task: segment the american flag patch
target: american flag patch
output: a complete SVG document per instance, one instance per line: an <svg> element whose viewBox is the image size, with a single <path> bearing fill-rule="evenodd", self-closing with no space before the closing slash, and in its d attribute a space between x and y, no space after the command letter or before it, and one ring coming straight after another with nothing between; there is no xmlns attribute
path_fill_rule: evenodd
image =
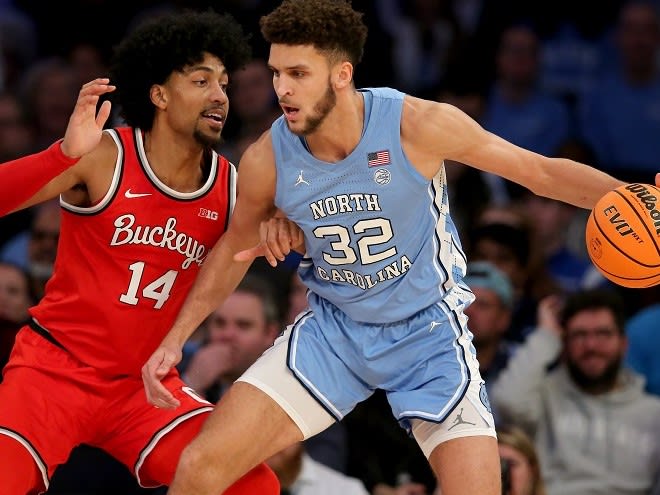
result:
<svg viewBox="0 0 660 495"><path fill-rule="evenodd" d="M367 154L368 164L369 167L384 165L390 164L390 157L389 150L381 150L383 151L373 152Z"/></svg>

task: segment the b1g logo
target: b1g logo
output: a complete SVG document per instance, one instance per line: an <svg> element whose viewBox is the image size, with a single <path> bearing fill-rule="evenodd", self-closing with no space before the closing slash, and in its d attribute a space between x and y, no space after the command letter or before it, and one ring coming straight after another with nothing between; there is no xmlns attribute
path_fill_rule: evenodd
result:
<svg viewBox="0 0 660 495"><path fill-rule="evenodd" d="M219 216L218 212L210 210L204 208L200 208L199 215L201 217L206 218L212 220L217 220Z"/></svg>

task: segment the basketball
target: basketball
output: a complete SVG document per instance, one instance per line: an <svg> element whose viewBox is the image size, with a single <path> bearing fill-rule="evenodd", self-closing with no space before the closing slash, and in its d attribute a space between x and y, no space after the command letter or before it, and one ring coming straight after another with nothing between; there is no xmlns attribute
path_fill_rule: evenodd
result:
<svg viewBox="0 0 660 495"><path fill-rule="evenodd" d="M660 188L649 184L631 183L619 187L605 194L592 209L586 222L586 244L591 261L606 278L621 286L631 288L645 288L660 284Z"/></svg>

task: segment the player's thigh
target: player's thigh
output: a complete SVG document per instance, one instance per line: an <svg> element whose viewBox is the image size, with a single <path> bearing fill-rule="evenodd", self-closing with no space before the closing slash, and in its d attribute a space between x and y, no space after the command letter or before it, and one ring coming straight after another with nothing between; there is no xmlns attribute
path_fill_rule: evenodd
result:
<svg viewBox="0 0 660 495"><path fill-rule="evenodd" d="M40 471L46 484L57 466L65 462L75 444L84 441L86 427L80 417L82 411L88 412L94 407L84 389L82 377L86 372L63 351L26 327L17 336L11 358L4 371L4 377L0 385L0 435L11 441L0 446L0 459L8 459L3 445L18 446L26 452Z"/></svg>
<svg viewBox="0 0 660 495"><path fill-rule="evenodd" d="M496 495L501 495L501 483L500 464L496 437L484 435L458 437L444 442L436 447L430 456L429 461L437 477L442 495L461 495L465 494Z"/></svg>
<svg viewBox="0 0 660 495"><path fill-rule="evenodd" d="M264 394L280 409L284 412L301 433L304 440L326 429L336 421L335 417L329 413L325 406L321 405L320 399L312 395L311 389L319 392L318 388L313 381L307 380L304 386L301 381L307 377L298 377L291 370L287 364L292 327L289 327L275 342L237 381L250 384L258 389Z"/></svg>
<svg viewBox="0 0 660 495"><path fill-rule="evenodd" d="M173 474L182 451L198 433L202 424L212 410L213 405L199 396L176 375L172 374L164 379L163 383L180 402L179 408L171 409L163 409L155 408L146 401L141 379L126 379L109 390L107 399L108 411L103 418L104 434L93 445L104 450L126 466L133 473L141 486L149 487L167 484L172 480Z"/></svg>

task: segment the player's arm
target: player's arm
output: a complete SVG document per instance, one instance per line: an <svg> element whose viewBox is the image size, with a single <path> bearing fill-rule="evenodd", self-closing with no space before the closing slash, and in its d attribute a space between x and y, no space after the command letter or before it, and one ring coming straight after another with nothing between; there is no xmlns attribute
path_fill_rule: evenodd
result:
<svg viewBox="0 0 660 495"><path fill-rule="evenodd" d="M463 163L501 176L525 187L538 195L555 199L584 208L592 208L605 193L624 183L590 166L567 159L546 157L515 145L487 131L465 113L452 105L428 101L406 96L402 121L402 141L407 154L423 175L431 177L436 173L442 160L447 159Z"/></svg>
<svg viewBox="0 0 660 495"><path fill-rule="evenodd" d="M100 96L115 89L107 79L97 79L82 86L63 139L55 143L45 150L0 165L0 216L16 210L25 208L54 197L74 186L82 180L78 171L85 167L78 167L81 158L95 148L100 141L103 127L110 113L110 101L103 102L97 114L96 109Z"/></svg>
<svg viewBox="0 0 660 495"><path fill-rule="evenodd" d="M183 344L207 316L232 293L245 274L254 257L243 260L235 260L235 254L261 244L261 225L270 219L277 212L274 205L275 181L275 167L270 136L268 132L243 153L238 169L237 201L226 232L215 245L204 262L189 294L173 325L159 347L142 368L142 376L148 401L159 407L178 407L178 400L159 382L180 361Z"/></svg>

